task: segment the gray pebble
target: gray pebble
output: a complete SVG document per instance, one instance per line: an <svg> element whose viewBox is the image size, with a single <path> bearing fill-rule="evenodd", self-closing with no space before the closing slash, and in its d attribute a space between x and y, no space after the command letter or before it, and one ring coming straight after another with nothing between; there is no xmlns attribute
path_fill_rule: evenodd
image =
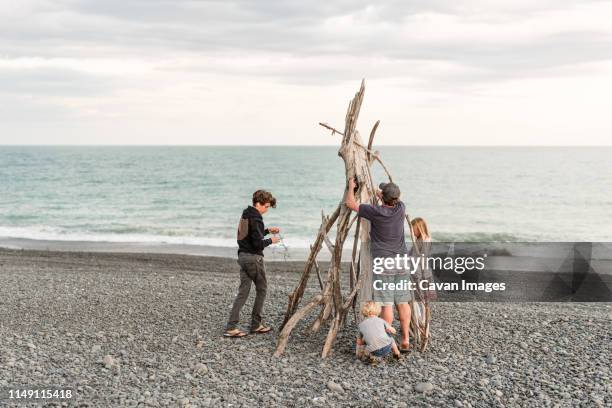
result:
<svg viewBox="0 0 612 408"><path fill-rule="evenodd" d="M197 363L194 367L194 372L196 376L200 375L204 375L208 373L208 368L205 364L201 363Z"/></svg>
<svg viewBox="0 0 612 408"><path fill-rule="evenodd" d="M103 365L108 369L110 369L114 367L118 364L117 360L115 359L110 355L105 355L102 361Z"/></svg>
<svg viewBox="0 0 612 408"><path fill-rule="evenodd" d="M418 382L414 387L415 391L423 393L432 391L433 389L433 384L429 382Z"/></svg>
<svg viewBox="0 0 612 408"><path fill-rule="evenodd" d="M330 381L327 382L327 388L331 391L339 393L344 393L344 390L341 385L334 382L330 380Z"/></svg>

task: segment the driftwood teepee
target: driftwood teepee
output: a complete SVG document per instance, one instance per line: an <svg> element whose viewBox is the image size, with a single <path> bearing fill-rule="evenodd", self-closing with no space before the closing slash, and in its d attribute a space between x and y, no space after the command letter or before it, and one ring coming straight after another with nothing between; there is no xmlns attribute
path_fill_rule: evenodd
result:
<svg viewBox="0 0 612 408"><path fill-rule="evenodd" d="M371 299L372 283L372 264L370 252L369 221L358 217L343 203L348 189L345 188L342 200L334 212L329 216L322 215L322 223L304 268L302 276L295 290L290 294L287 309L278 340L275 355L280 356L284 351L291 332L299 321L313 311L319 308L319 313L311 329L315 333L324 324L329 323L328 333L322 351L323 359L329 355L339 330L346 320L348 312L357 305ZM359 203L377 203L376 191L371 172L372 165L375 160L381 165L390 181L392 177L382 161L378 152L372 150L373 139L380 121L375 123L370 133L368 144L364 144L356 127L365 89L365 84L363 80L360 89L350 103L346 115L344 133L324 123L320 125L343 137L338 154L344 162L347 185L349 179L356 178L358 182L358 187L355 197ZM411 341L423 351L426 347L429 336L429 306L425 298L424 302L413 302L413 308L411 327ZM353 225L355 229L351 257L348 264L349 289L343 294L341 279L343 271L342 259L344 244ZM322 291L298 309L314 267ZM321 279L321 273L317 258L324 244L331 251L331 259L325 280ZM335 243L331 241L327 233L336 225ZM413 245L414 241L408 216L406 216Z"/></svg>

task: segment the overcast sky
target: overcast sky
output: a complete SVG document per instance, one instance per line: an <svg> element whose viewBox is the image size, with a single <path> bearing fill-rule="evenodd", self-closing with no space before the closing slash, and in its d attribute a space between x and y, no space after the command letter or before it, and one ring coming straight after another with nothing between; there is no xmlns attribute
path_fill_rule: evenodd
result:
<svg viewBox="0 0 612 408"><path fill-rule="evenodd" d="M612 144L612 1L529 0L473 1L440 0L396 1L287 1L67 0L19 0L0 4L0 144L337 144L337 139L316 124L322 120L342 129L347 103L365 77L366 95L358 128L367 134L375 120L381 119L377 144L474 145L591 145Z"/></svg>

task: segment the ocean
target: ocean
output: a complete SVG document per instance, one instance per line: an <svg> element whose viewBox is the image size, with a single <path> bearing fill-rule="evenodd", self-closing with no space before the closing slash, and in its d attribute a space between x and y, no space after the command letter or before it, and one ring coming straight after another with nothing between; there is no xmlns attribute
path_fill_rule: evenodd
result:
<svg viewBox="0 0 612 408"><path fill-rule="evenodd" d="M0 234L5 240L62 242L69 246L71 242L151 244L159 248L165 245L234 249L237 223L242 211L250 202L252 191L261 188L269 190L277 197L278 205L265 216L266 225L281 226L283 241L289 249L306 249L313 241L321 221L321 210L330 214L341 200L344 186L344 167L335 147L82 146L0 146ZM478 241L612 241L612 147L386 147L379 148L384 161L400 188L410 216L426 218L435 241ZM377 181L385 181L383 170L375 163L374 174Z"/></svg>

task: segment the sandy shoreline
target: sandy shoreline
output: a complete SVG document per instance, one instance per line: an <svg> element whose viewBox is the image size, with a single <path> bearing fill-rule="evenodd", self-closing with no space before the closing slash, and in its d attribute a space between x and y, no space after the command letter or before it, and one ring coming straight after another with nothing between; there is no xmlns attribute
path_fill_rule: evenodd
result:
<svg viewBox="0 0 612 408"><path fill-rule="evenodd" d="M420 406L439 405L462 406L599 406L612 403L609 364L612 309L609 303L466 303L438 302L434 306L432 347L427 354L411 353L400 362L372 368L354 360L351 350L355 334L352 319L339 337L332 358L320 361L319 354L325 332L311 334L299 325L282 359L271 358L277 334L252 336L237 341L220 338L237 285L237 265L233 259L197 256L153 254L66 252L0 249L0 372L0 386L50 385L74 387L79 401L90 406L272 406ZM282 320L288 295L301 272L302 262L269 262L268 269L269 291L265 309L266 320L276 328ZM415 390L416 383L431 383L433 390L422 394ZM247 323L253 294L243 311L243 322ZM310 289L317 290L315 278Z"/></svg>

